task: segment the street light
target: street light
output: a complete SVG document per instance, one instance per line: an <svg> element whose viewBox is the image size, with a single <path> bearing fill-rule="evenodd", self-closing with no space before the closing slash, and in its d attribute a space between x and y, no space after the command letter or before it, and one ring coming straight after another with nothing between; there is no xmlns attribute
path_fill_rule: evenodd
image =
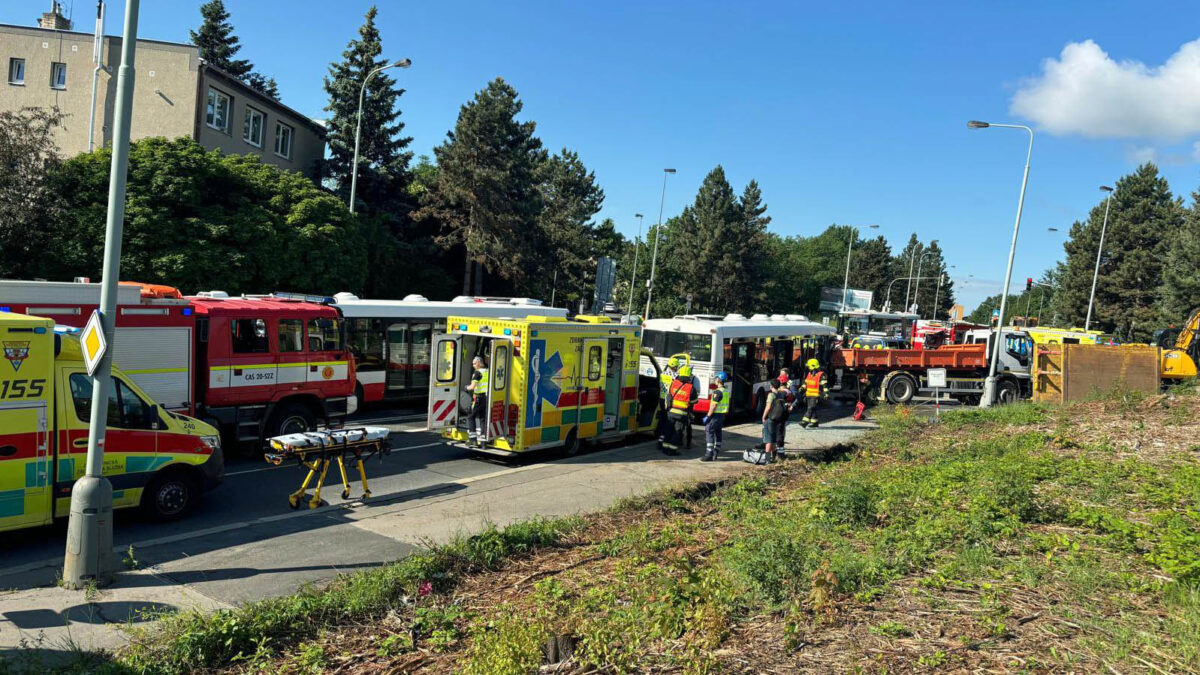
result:
<svg viewBox="0 0 1200 675"><path fill-rule="evenodd" d="M638 255L640 248L639 240L642 234L643 220L643 214L637 212L635 216L639 221L639 228L637 238L635 241L635 257L633 263L633 272L632 270L629 298L626 311L628 314L632 315L633 300L637 266Z"/></svg>
<svg viewBox="0 0 1200 675"><path fill-rule="evenodd" d="M1021 129L1029 133L1029 143L1023 177L1007 264L1005 278L1001 294L1000 318L993 332L994 340L992 357L989 364L989 373L986 379L980 403L980 407L990 407L995 393L996 372L1000 346L1000 331L1004 316L1011 278L1020 223L1028 179L1034 136L1033 130L1028 125L996 124L972 120L967 123L969 129L979 129L991 127Z"/></svg>
<svg viewBox="0 0 1200 675"><path fill-rule="evenodd" d="M649 279L647 283L647 298L645 314L645 319L650 319L650 310L653 286L656 268L656 261L658 244L661 238L662 217L665 200L665 192L667 175L676 173L676 169L671 168L664 169L662 195L660 199L660 211L656 228L655 239L655 243L652 254L652 267Z"/></svg>
<svg viewBox="0 0 1200 675"><path fill-rule="evenodd" d="M1102 185L1099 189L1107 193L1105 201L1106 205L1100 240L1098 247L1094 272L1093 280L1085 323L1085 332L1089 329L1098 277L1098 272L1101 259L1103 246L1110 206L1111 196L1114 191L1112 187Z"/></svg>
<svg viewBox="0 0 1200 675"><path fill-rule="evenodd" d="M911 283L914 277L896 277L889 282L885 302L882 306L885 311L890 311L890 292L895 282L903 280L907 280ZM926 279L932 279L935 277L923 277Z"/></svg>
<svg viewBox="0 0 1200 675"><path fill-rule="evenodd" d="M395 67L402 68L407 68L411 66L411 59L405 58L376 68L367 75L360 87L360 95L358 105L354 152L352 168L352 179L349 203L349 213L356 213L356 206L355 202L360 138L361 133L363 100L366 86L373 76L386 69Z"/></svg>
<svg viewBox="0 0 1200 675"><path fill-rule="evenodd" d="M851 229L849 240L846 267L845 271L843 292L842 296L841 311L845 313L846 307L846 295L848 291L848 276L850 267L852 246L857 233ZM878 223L865 226L870 229L879 229Z"/></svg>
<svg viewBox="0 0 1200 675"><path fill-rule="evenodd" d="M916 282L913 291L912 301L917 307L919 310L919 285L921 278L921 269L925 258L934 252L927 250L920 257L917 266L917 274L915 280ZM937 240L931 240L930 245L931 247L937 243Z"/></svg>
<svg viewBox="0 0 1200 675"><path fill-rule="evenodd" d="M938 299L940 298L940 287L944 280L948 280L948 273L944 271L938 277L938 283L934 301L932 318L936 320L937 318ZM948 269L955 269L956 265L950 265Z"/></svg>

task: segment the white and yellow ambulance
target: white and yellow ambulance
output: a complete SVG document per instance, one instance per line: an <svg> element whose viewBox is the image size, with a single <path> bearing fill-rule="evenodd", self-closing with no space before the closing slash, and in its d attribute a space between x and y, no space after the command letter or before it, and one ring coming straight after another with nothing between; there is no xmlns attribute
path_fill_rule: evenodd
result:
<svg viewBox="0 0 1200 675"><path fill-rule="evenodd" d="M642 331L641 326L611 323L607 317L581 316L573 320L558 317L494 318L449 316L446 333L435 336L433 367L429 404L429 426L456 444L468 444L472 394L466 389L472 380L472 362L476 355L485 359L487 370L485 432L481 441L470 447L483 452L507 456L540 449L558 448L571 455L578 451L582 443L604 441L655 429L661 408L657 368L651 376L639 375Z"/></svg>
<svg viewBox="0 0 1200 675"><path fill-rule="evenodd" d="M69 513L71 487L85 472L93 382L86 372L77 335L56 332L53 320L0 311L0 342L3 358L0 362L0 531L43 525ZM139 506L156 519L169 520L185 514L195 505L204 489L217 485L223 476L223 459L216 429L203 422L163 410L125 374L115 368L109 402L103 473L112 483L114 508Z"/></svg>

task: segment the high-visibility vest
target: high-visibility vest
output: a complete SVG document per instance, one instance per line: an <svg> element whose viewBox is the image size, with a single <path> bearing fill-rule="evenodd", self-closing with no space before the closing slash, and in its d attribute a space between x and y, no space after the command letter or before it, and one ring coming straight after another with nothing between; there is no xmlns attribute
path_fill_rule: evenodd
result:
<svg viewBox="0 0 1200 675"><path fill-rule="evenodd" d="M665 396L667 395L671 384L674 380L676 376L666 371L660 373L660 393Z"/></svg>
<svg viewBox="0 0 1200 675"><path fill-rule="evenodd" d="M486 396L489 392L489 371L486 367L478 370L481 377L476 383L473 393L477 396Z"/></svg>
<svg viewBox="0 0 1200 675"><path fill-rule="evenodd" d="M710 414L722 414L727 413L730 407L731 395L730 391L723 387L719 387L710 394ZM719 401L713 398L719 394Z"/></svg>
<svg viewBox="0 0 1200 675"><path fill-rule="evenodd" d="M672 411L677 411L686 412L691 408L693 392L693 386L691 382L677 379L671 383L670 389L671 407Z"/></svg>
<svg viewBox="0 0 1200 675"><path fill-rule="evenodd" d="M819 397L821 392L821 388L825 380L824 372L817 370L809 373L805 379L805 393L806 397Z"/></svg>

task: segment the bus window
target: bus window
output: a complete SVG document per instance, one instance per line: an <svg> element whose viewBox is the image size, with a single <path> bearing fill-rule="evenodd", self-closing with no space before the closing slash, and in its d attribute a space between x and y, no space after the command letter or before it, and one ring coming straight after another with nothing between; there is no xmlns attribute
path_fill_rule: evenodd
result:
<svg viewBox="0 0 1200 675"><path fill-rule="evenodd" d="M338 320L333 318L315 318L308 321L309 351L337 351L342 349L340 324Z"/></svg>
<svg viewBox="0 0 1200 675"><path fill-rule="evenodd" d="M405 322L395 322L388 325L387 336L387 351L388 357L386 378L388 391L398 391L406 389L408 385L408 373L410 361L409 332L409 325Z"/></svg>
<svg viewBox="0 0 1200 675"><path fill-rule="evenodd" d="M670 356L665 350L665 334L661 331L648 329L644 331L642 346L650 351L656 356Z"/></svg>
<svg viewBox="0 0 1200 675"><path fill-rule="evenodd" d="M712 335L706 334L678 333L670 332L665 334L665 356L681 353L687 353L693 361L709 362L712 358Z"/></svg>
<svg viewBox="0 0 1200 675"><path fill-rule="evenodd" d="M262 319L245 318L230 320L231 329L232 349L233 353L266 353L270 351L266 321Z"/></svg>
<svg viewBox="0 0 1200 675"><path fill-rule="evenodd" d="M457 342L448 339L441 342L439 348L437 355L436 368L436 379L438 383L449 383L454 381L456 375L457 359Z"/></svg>
<svg viewBox="0 0 1200 675"><path fill-rule="evenodd" d="M360 372L383 370L386 359L384 345L382 321L378 319L357 318L347 321L347 339L348 345L356 359L356 369Z"/></svg>

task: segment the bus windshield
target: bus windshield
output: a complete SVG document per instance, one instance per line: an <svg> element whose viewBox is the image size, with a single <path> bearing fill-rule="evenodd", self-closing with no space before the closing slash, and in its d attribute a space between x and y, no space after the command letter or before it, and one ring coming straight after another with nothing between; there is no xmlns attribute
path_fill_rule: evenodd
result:
<svg viewBox="0 0 1200 675"><path fill-rule="evenodd" d="M656 357L668 357L675 354L687 353L693 361L710 361L712 357L712 336L708 334L668 332L647 329L644 333L643 346L650 350Z"/></svg>

